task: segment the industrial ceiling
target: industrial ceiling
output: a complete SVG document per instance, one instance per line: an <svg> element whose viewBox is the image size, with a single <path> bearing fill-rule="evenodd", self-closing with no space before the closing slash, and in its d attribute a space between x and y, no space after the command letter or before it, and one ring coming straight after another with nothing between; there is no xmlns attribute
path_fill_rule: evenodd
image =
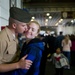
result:
<svg viewBox="0 0 75 75"><path fill-rule="evenodd" d="M33 16L35 17L35 21L36 19L41 25L42 29L47 28L47 29L52 28L54 28L58 26L59 25L68 26L75 25L75 0L23 0L23 7L24 9L28 9L32 15ZM51 15L48 15L52 17L49 19L48 19L48 18L49 17L45 15L48 13ZM47 24L45 21L47 19L49 20L47 22ZM59 20L63 19L62 20L62 21Z"/></svg>

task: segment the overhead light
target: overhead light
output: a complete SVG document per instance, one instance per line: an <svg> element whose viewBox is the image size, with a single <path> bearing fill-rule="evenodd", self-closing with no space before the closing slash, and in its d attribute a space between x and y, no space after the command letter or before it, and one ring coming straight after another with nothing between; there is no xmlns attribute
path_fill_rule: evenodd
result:
<svg viewBox="0 0 75 75"><path fill-rule="evenodd" d="M53 16L49 16L49 19L53 18L51 17Z"/></svg>
<svg viewBox="0 0 75 75"><path fill-rule="evenodd" d="M55 26L58 26L58 23L56 23Z"/></svg>
<svg viewBox="0 0 75 75"><path fill-rule="evenodd" d="M47 24L49 23L45 23L45 26L49 25Z"/></svg>
<svg viewBox="0 0 75 75"><path fill-rule="evenodd" d="M60 18L59 23L63 21L63 19L61 19Z"/></svg>
<svg viewBox="0 0 75 75"><path fill-rule="evenodd" d="M34 21L34 19L31 19L31 21Z"/></svg>
<svg viewBox="0 0 75 75"><path fill-rule="evenodd" d="M73 21L75 20L71 20L71 23L75 22Z"/></svg>
<svg viewBox="0 0 75 75"><path fill-rule="evenodd" d="M46 19L45 22L48 22L48 19Z"/></svg>
<svg viewBox="0 0 75 75"><path fill-rule="evenodd" d="M33 19L35 19L34 15L32 18Z"/></svg>
<svg viewBox="0 0 75 75"><path fill-rule="evenodd" d="M34 15L31 20L32 21L36 20L35 19Z"/></svg>
<svg viewBox="0 0 75 75"><path fill-rule="evenodd" d="M45 14L48 16L51 14L49 13Z"/></svg>

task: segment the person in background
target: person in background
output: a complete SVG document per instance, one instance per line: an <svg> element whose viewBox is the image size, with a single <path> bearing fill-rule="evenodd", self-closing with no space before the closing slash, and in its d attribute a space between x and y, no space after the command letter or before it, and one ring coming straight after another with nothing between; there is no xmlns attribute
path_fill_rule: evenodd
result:
<svg viewBox="0 0 75 75"><path fill-rule="evenodd" d="M62 51L62 47L61 43L64 38L63 32L61 31L60 31L58 36L56 38L55 42L55 46L56 50L58 47L61 48L61 52Z"/></svg>
<svg viewBox="0 0 75 75"><path fill-rule="evenodd" d="M53 63L55 67L55 75L63 75L64 69L65 68L61 65L60 60L61 58L65 58L68 64L68 60L64 54L62 53L61 52L60 48L57 48L55 53L52 54L54 55L52 55L50 60L48 61L53 61ZM63 62L62 61L62 63L63 63Z"/></svg>
<svg viewBox="0 0 75 75"><path fill-rule="evenodd" d="M40 66L40 70L39 75L45 75L46 65L48 52L47 47L47 42L44 38L44 35L39 35L40 40L44 43L44 51L42 52L42 56Z"/></svg>
<svg viewBox="0 0 75 75"><path fill-rule="evenodd" d="M42 40L45 44L45 50L47 55L47 59L51 58L50 57L50 50L49 43L51 34L50 36L50 30L47 30L45 34L44 33L44 38Z"/></svg>
<svg viewBox="0 0 75 75"><path fill-rule="evenodd" d="M27 54L28 54L28 57L25 59L31 60L33 62L29 70L23 69L18 69L13 71L11 75L39 75L39 71L41 59L42 57L42 53L44 50L44 43L37 37L39 33L40 29L40 24L36 21L30 21L28 24L28 29L26 33L25 32L26 41L23 45L20 56L20 59Z"/></svg>
<svg viewBox="0 0 75 75"><path fill-rule="evenodd" d="M18 39L16 38L19 33L23 33L23 32L27 31L27 24L31 19L31 17L29 13L30 12L24 11L22 9L15 7L11 7L10 10L9 25L3 29L0 33L0 75L6 75L6 72L11 71L15 69L29 69L32 63L32 61L26 59L27 55L23 57L23 58L18 61L19 55L20 55L20 51L18 49L17 51L18 43ZM7 73L7 75L11 75L9 74ZM5 73L2 73L3 72Z"/></svg>
<svg viewBox="0 0 75 75"><path fill-rule="evenodd" d="M63 49L62 50L64 55L68 58L70 64L71 54L71 49L70 49L72 45L72 43L68 35L65 35L64 39L62 41L62 47ZM70 68L69 66L68 68Z"/></svg>

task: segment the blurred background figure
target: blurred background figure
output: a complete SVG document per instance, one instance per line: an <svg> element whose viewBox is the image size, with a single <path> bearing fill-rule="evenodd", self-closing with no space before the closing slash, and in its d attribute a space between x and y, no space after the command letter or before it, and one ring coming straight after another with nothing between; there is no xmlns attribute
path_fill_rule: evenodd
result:
<svg viewBox="0 0 75 75"><path fill-rule="evenodd" d="M70 64L71 59L70 61L71 57L71 49L72 43L68 35L65 35L64 39L62 41L62 45L63 49L62 50L64 55L68 58ZM70 68L70 67L69 66L69 68Z"/></svg>

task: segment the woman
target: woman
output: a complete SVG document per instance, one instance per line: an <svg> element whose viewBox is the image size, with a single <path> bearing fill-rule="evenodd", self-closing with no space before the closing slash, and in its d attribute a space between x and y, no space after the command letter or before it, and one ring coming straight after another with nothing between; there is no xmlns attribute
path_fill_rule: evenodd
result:
<svg viewBox="0 0 75 75"><path fill-rule="evenodd" d="M28 59L32 61L33 61L31 68L28 70L24 69L20 69L16 70L13 72L12 71L13 75L39 75L39 69L42 55L42 53L44 50L44 46L43 42L39 39L37 37L39 33L40 29L40 27L39 23L35 21L32 21L28 23L28 31L25 33L26 41L23 46L22 51L20 55L20 59L21 58L25 55L28 54L28 57L25 59Z"/></svg>
<svg viewBox="0 0 75 75"><path fill-rule="evenodd" d="M70 64L70 58L71 58L70 54L71 50L70 49L72 44L70 39L68 35L65 35L64 39L62 41L63 53L68 59ZM69 66L69 68L70 68L70 67Z"/></svg>

